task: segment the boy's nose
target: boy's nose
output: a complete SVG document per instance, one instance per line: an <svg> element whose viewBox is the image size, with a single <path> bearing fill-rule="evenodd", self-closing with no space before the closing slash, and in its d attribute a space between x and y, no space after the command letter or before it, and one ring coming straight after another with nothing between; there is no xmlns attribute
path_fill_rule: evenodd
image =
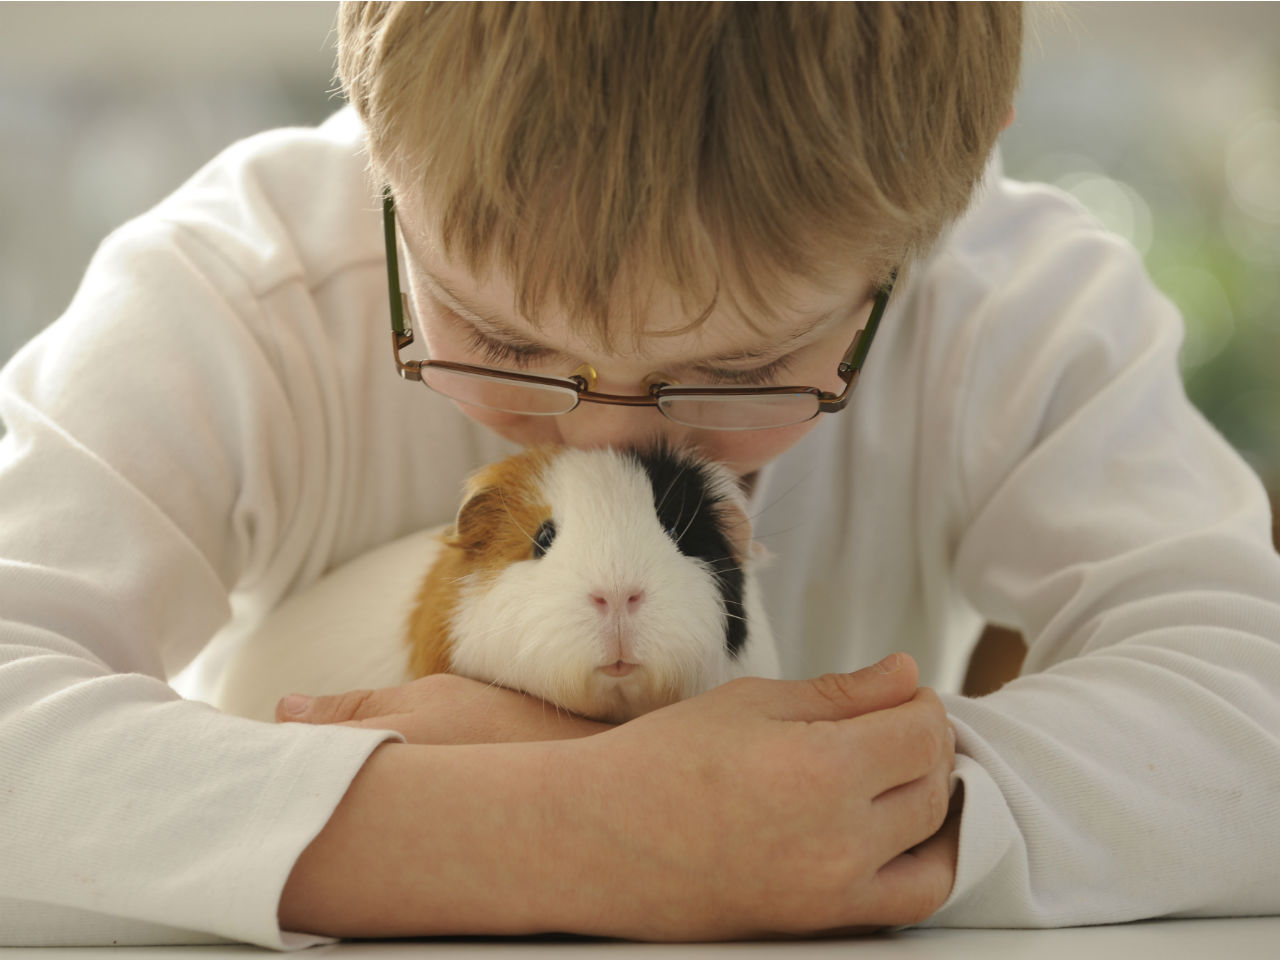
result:
<svg viewBox="0 0 1280 960"><path fill-rule="evenodd" d="M686 429L666 419L654 407L629 407L587 402L582 402L574 411L556 418L563 444L572 447L585 448L609 446L633 446L644 448L654 445L661 439L677 442L687 433Z"/></svg>

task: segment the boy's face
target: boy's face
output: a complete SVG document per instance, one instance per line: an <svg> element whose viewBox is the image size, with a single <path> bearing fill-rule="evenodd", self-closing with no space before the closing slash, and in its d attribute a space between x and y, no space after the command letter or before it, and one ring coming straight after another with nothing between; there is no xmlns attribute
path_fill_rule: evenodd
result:
<svg viewBox="0 0 1280 960"><path fill-rule="evenodd" d="M685 333L660 335L686 325L689 319L674 292L654 294L642 316L624 318L610 351L574 332L563 313L545 309L536 328L516 312L513 285L496 271L480 280L445 257L439 244L429 241L402 212L400 218L408 296L430 358L559 377L569 376L581 363L589 363L599 375L594 389L604 393L644 395L653 374L680 385L795 385L838 392L844 387L836 369L858 330L868 321L874 298L864 274L852 269L829 288L798 283L792 292L789 309L756 332L723 301L697 329ZM464 414L520 445L555 443L574 447L648 445L660 438L692 444L745 477L789 448L817 424L818 418L788 427L749 431L698 430L672 422L651 407L633 408L586 402L561 416L519 416L458 403ZM636 343L630 324L641 324L646 334Z"/></svg>

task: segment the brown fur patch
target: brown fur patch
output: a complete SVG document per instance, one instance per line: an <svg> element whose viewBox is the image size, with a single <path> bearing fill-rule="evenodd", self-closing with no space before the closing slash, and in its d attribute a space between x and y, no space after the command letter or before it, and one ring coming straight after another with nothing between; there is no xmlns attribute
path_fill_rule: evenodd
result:
<svg viewBox="0 0 1280 960"><path fill-rule="evenodd" d="M441 535L444 548L422 581L408 625L407 640L410 647L410 674L415 677L451 670L454 641L452 623L461 597L460 580L472 573L491 580L513 563L532 556L532 539L552 511L541 494L541 475L556 453L552 447L533 448L481 469L467 481L463 502L454 525Z"/></svg>

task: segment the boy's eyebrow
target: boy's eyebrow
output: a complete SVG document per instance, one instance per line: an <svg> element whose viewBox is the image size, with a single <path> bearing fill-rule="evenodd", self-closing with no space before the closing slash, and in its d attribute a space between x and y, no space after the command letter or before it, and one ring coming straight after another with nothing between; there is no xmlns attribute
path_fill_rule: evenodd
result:
<svg viewBox="0 0 1280 960"><path fill-rule="evenodd" d="M432 285L450 301L447 305L485 333L521 346L543 349L552 354L561 354L560 350L538 341L513 326L501 317L485 313L480 307L452 289L440 278L424 268L422 272ZM695 361L706 364L751 361L766 361L782 357L828 323L836 312L830 310L806 319L804 327L787 335L782 341L756 349L743 349Z"/></svg>

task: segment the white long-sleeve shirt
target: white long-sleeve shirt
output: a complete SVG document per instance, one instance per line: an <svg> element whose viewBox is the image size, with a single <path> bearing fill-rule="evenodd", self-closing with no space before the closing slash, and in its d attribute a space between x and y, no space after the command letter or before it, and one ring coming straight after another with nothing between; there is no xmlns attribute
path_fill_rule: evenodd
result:
<svg viewBox="0 0 1280 960"><path fill-rule="evenodd" d="M760 574L786 676L856 668L898 649L918 658L924 682L954 692L981 622L1012 625L1030 642L1023 676L982 700L943 695L959 736L956 775L965 788L957 884L932 924L1065 926L1154 916L1280 913L1280 562L1269 545L1267 501L1257 479L1186 401L1177 372L1180 317L1147 280L1138 257L1057 192L1003 181L995 164L972 208L895 292L852 404L763 470L755 492L755 530L777 559ZM226 938L285 948L318 941L277 929L278 896L298 855L324 824L368 754L393 733L244 721L175 694L166 682L204 650L209 663L286 596L369 548L453 517L464 475L511 450L439 397L395 377L389 340L380 213L363 171L360 124L348 109L319 128L271 132L231 147L170 198L104 241L68 311L0 374L0 638L0 943L169 942Z"/></svg>

